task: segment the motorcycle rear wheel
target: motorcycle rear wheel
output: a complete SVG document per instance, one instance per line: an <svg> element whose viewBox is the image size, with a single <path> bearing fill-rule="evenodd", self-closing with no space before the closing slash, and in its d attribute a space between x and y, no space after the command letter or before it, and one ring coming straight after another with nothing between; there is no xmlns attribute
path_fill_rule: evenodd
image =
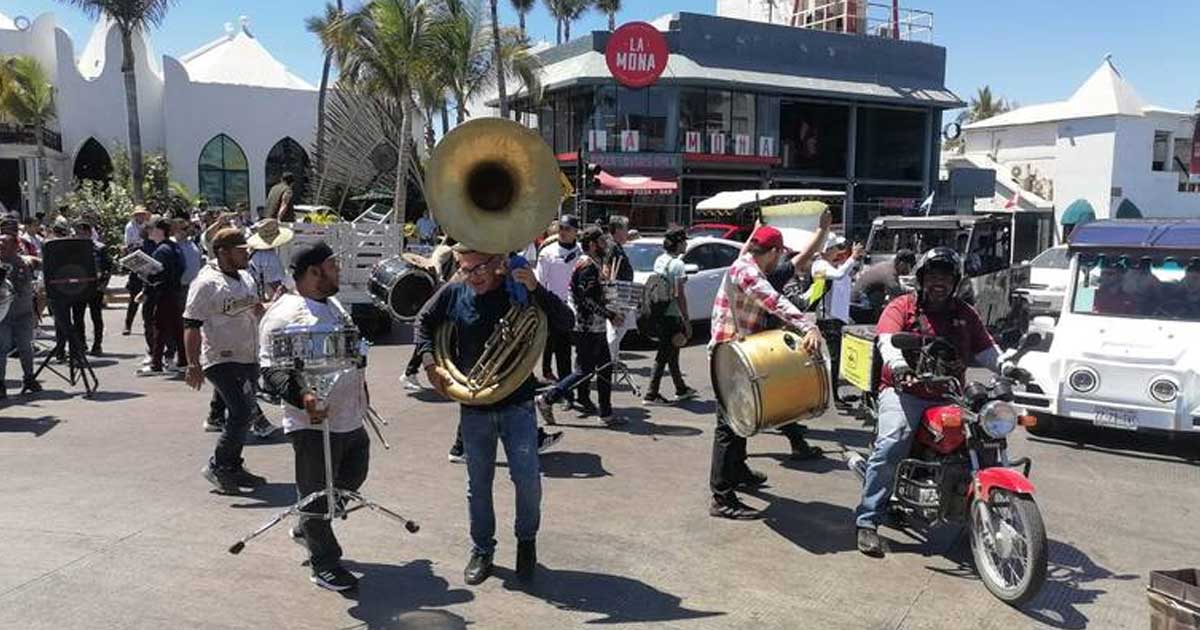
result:
<svg viewBox="0 0 1200 630"><path fill-rule="evenodd" d="M993 489L984 507L990 516L993 528L997 532L992 541L988 541L980 519L980 499L976 498L972 506L970 517L970 541L977 572L987 588L997 598L1012 606L1019 606L1036 596L1044 583L1048 565L1045 527L1038 508L1032 497L1016 494L1004 489Z"/></svg>

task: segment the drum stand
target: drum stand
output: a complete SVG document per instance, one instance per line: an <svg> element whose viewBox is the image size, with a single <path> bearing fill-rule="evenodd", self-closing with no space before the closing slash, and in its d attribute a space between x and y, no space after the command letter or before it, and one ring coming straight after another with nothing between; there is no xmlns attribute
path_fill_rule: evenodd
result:
<svg viewBox="0 0 1200 630"><path fill-rule="evenodd" d="M300 513L309 505L320 498L326 498L326 513L320 517L331 522L336 518L346 519L349 514L363 508L369 508L403 524L408 533L419 532L419 525L394 511L375 502L359 492L336 488L333 480L330 423L327 419L321 423L325 476L325 488L307 495L286 509L278 513L257 529L240 539L228 548L229 553L237 555L245 548L246 543L261 535L290 516ZM340 370L333 373L305 374L317 397L323 404L339 379L351 371ZM383 436L377 423L387 424L369 405L364 420L374 429L386 448L390 448Z"/></svg>
<svg viewBox="0 0 1200 630"><path fill-rule="evenodd" d="M642 394L640 389L634 382L630 371L624 363L618 360L610 360L609 362L599 367L587 374L575 384L564 391L571 391L594 378L599 381L598 373L611 365L613 369L613 376L610 381L610 385L614 386L621 383L629 386L633 394L636 398L640 398Z"/></svg>

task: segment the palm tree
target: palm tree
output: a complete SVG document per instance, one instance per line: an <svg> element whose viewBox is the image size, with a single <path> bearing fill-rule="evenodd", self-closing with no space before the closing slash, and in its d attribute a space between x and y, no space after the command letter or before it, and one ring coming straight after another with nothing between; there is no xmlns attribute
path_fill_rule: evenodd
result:
<svg viewBox="0 0 1200 630"><path fill-rule="evenodd" d="M425 64L434 62L435 42L432 15L426 0L371 0L360 8L338 17L320 33L322 44L333 51L334 62L340 71L340 81L378 100L394 118L391 131L395 134L392 143L396 151L396 179L393 195L394 222L403 222L406 209L410 128L414 89L414 81Z"/></svg>
<svg viewBox="0 0 1200 630"><path fill-rule="evenodd" d="M596 0L595 5L598 10L608 15L608 27L610 31L615 31L616 27L616 22L615 17L617 12L621 11L621 0Z"/></svg>
<svg viewBox="0 0 1200 630"><path fill-rule="evenodd" d="M318 174L323 172L325 153L325 121L327 102L327 95L329 78L332 62L333 50L326 46L318 99L316 151L315 167ZM337 0L335 4L327 2L324 16L312 16L306 19L306 27L309 32L318 35L343 14L343 0ZM315 196L320 197L320 186L324 183L324 178L319 178L318 189Z"/></svg>
<svg viewBox="0 0 1200 630"><path fill-rule="evenodd" d="M571 24L582 17L592 6L592 0L561 0L565 6L563 25L563 36L565 41L569 42L571 38Z"/></svg>
<svg viewBox="0 0 1200 630"><path fill-rule="evenodd" d="M970 100L967 118L969 122L976 122L987 119L1011 110L1012 106L1003 99L994 97L988 85L977 90L977 95Z"/></svg>
<svg viewBox="0 0 1200 630"><path fill-rule="evenodd" d="M48 175L45 163L44 130L46 125L55 118L54 88L47 73L33 57L23 56L15 56L0 59L0 104L0 111L17 122L30 128L34 135L37 148L38 176L42 196L39 204L45 212L50 207L49 190L46 186Z"/></svg>
<svg viewBox="0 0 1200 630"><path fill-rule="evenodd" d="M518 14L520 34L522 38L526 38L526 16L534 7L536 0L509 0L513 8Z"/></svg>
<svg viewBox="0 0 1200 630"><path fill-rule="evenodd" d="M493 64L496 69L496 82L498 93L500 117L508 119L509 111L505 81L505 70L501 55L501 47L500 26L498 21L497 0L490 0L490 7L491 29L493 45Z"/></svg>
<svg viewBox="0 0 1200 630"><path fill-rule="evenodd" d="M469 114L468 104L480 96L499 88L500 77L515 77L522 86L520 90L535 94L540 92L540 62L528 50L528 45L517 29L499 28L500 42L497 62L494 37L479 7L457 0L445 0L443 17L436 22L437 53L434 57L443 72L442 79L455 104L457 125L463 123Z"/></svg>
<svg viewBox="0 0 1200 630"><path fill-rule="evenodd" d="M144 180L143 153L138 105L133 36L136 32L147 30L162 23L168 10L178 0L58 0L64 3L79 8L92 19L106 17L114 23L120 31L123 51L122 70L124 77L129 145L133 183L133 196L135 203L140 204L144 199L143 184Z"/></svg>
<svg viewBox="0 0 1200 630"><path fill-rule="evenodd" d="M555 18L556 26L556 45L561 45L563 42L563 23L567 13L568 3L572 0L544 0L548 12Z"/></svg>

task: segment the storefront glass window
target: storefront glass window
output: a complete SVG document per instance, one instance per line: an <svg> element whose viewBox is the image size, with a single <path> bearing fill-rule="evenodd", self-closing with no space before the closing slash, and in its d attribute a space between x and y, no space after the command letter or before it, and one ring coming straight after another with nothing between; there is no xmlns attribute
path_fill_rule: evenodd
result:
<svg viewBox="0 0 1200 630"><path fill-rule="evenodd" d="M782 168L800 174L817 177L845 177L848 145L849 106L790 101L783 101L779 108L779 155L782 160Z"/></svg>
<svg viewBox="0 0 1200 630"><path fill-rule="evenodd" d="M619 135L617 124L617 92L615 86L602 86L595 89L593 101L593 113L590 128L596 130L605 132L608 144L606 150L614 151L618 148Z"/></svg>
<svg viewBox="0 0 1200 630"><path fill-rule="evenodd" d="M779 155L780 115L780 99L775 96L757 95L757 113L756 117L757 127L756 135L753 140L754 144L755 155L762 155L761 149L766 149L767 157L775 157ZM762 137L769 137L768 146L762 146Z"/></svg>
<svg viewBox="0 0 1200 630"><path fill-rule="evenodd" d="M573 113L571 123L571 136L572 152L581 147L586 148L588 130L592 124L593 111L594 107L593 100L593 92L590 88L582 90L572 90L570 98L571 108Z"/></svg>
<svg viewBox="0 0 1200 630"><path fill-rule="evenodd" d="M919 111L863 107L859 109L857 125L856 173L859 178L919 181L924 179L923 161L925 146L930 140L925 137L927 112Z"/></svg>
<svg viewBox="0 0 1200 630"><path fill-rule="evenodd" d="M541 136L549 147L554 147L554 110L552 101L548 99L540 106L538 113L538 129Z"/></svg>
<svg viewBox="0 0 1200 630"><path fill-rule="evenodd" d="M556 114L554 127L555 131L555 138L554 149L556 153L565 153L572 150L571 125L572 113L569 106L569 101L565 93L561 93L554 96L554 105Z"/></svg>
<svg viewBox="0 0 1200 630"><path fill-rule="evenodd" d="M739 153L737 141L739 135L744 136L746 144L741 148L740 154L751 155L757 153L754 149L755 142L754 138L756 130L756 118L755 95L747 93L734 93L731 99L732 107L730 141L734 153Z"/></svg>
<svg viewBox="0 0 1200 630"><path fill-rule="evenodd" d="M730 91L718 90L707 90L707 96L705 145L708 153L730 153L732 145L731 128L731 105L732 99ZM711 146L712 134L722 132L725 136L725 148Z"/></svg>
<svg viewBox="0 0 1200 630"><path fill-rule="evenodd" d="M677 146L680 152L686 151L686 144L687 132L695 132L700 134L701 138L700 147L702 150L708 140L704 137L706 133L706 120L707 98L704 89L694 89L682 88L679 94L679 135Z"/></svg>

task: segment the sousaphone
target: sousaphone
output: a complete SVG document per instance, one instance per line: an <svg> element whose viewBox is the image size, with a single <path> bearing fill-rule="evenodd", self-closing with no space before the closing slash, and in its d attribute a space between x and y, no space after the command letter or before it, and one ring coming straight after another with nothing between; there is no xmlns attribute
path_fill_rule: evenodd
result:
<svg viewBox="0 0 1200 630"><path fill-rule="evenodd" d="M435 147L426 172L425 191L432 215L448 236L475 251L503 255L524 249L557 216L564 194L557 158L537 133L513 121L500 118L484 118L470 121L451 130ZM447 394L461 403L484 406L504 399L526 380L541 357L548 333L547 316L534 304L514 304L487 341L482 356L466 374L453 364L453 325L443 324L438 331L434 353L436 365L452 377Z"/></svg>

